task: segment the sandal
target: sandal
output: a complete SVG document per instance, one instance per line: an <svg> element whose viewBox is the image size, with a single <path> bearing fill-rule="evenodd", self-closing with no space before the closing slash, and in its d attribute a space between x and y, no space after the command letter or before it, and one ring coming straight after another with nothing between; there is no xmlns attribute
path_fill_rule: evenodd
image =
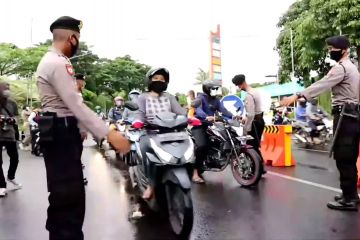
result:
<svg viewBox="0 0 360 240"><path fill-rule="evenodd" d="M192 181L193 183L200 184L205 184L205 182L203 178L199 177L197 178L193 178Z"/></svg>

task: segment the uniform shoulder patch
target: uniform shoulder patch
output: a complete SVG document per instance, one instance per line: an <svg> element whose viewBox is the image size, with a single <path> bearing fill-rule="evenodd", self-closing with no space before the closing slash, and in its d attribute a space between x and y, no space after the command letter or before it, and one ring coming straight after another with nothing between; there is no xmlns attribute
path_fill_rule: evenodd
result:
<svg viewBox="0 0 360 240"><path fill-rule="evenodd" d="M75 74L75 72L72 65L70 64L66 64L65 67L66 65L66 69L68 73L70 76L74 76Z"/></svg>

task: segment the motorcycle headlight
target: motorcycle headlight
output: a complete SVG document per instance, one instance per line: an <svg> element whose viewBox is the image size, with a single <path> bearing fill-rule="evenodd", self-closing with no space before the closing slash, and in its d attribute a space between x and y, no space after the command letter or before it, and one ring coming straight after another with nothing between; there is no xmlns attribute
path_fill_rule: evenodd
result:
<svg viewBox="0 0 360 240"><path fill-rule="evenodd" d="M232 127L235 131L236 133L239 137L243 136L243 127L236 127L232 126Z"/></svg>
<svg viewBox="0 0 360 240"><path fill-rule="evenodd" d="M194 144L190 137L189 138L190 144L189 148L186 151L184 155L184 157L186 161L187 162L191 162L193 160L194 156Z"/></svg>
<svg viewBox="0 0 360 240"><path fill-rule="evenodd" d="M150 139L150 146L151 146L155 153L158 157L166 162L173 163L175 164L177 162L173 156L159 147L157 145L153 139Z"/></svg>

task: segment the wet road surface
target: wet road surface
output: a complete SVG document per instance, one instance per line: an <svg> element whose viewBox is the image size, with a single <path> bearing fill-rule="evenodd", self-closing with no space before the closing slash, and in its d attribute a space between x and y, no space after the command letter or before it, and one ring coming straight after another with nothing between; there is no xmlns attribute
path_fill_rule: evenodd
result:
<svg viewBox="0 0 360 240"><path fill-rule="evenodd" d="M192 190L195 212L195 220L191 239L196 240L204 239L208 240L267 239L295 239L360 239L360 215L356 212L339 212L326 209L326 203L335 195L338 188L338 177L333 161L329 161L326 154L295 150L295 157L299 163L295 168L268 168L269 172L260 182L258 187L250 190L239 187L231 175L231 171L226 171L222 173L206 173L204 178L208 181L206 185L194 185ZM84 228L85 239L94 240L103 240L132 239L141 240L174 239L169 226L164 218L150 213L138 221L129 221L128 217L133 207L132 195L127 193L126 182L124 178L124 172L106 160L95 149L92 142L88 141L84 149L83 160L86 165L85 172L90 184L86 187L87 198L86 202L87 206ZM47 203L46 180L43 159L31 156L29 152L20 152L21 156L17 178L24 185L23 189L16 191L11 191L6 198L0 199L0 240L40 240L49 238L45 229ZM7 170L8 158L4 152L4 169Z"/></svg>

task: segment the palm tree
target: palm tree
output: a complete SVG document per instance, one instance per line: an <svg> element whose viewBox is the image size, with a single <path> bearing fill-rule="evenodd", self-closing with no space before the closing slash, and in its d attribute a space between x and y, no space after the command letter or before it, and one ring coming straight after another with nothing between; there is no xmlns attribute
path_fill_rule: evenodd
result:
<svg viewBox="0 0 360 240"><path fill-rule="evenodd" d="M208 81L210 76L209 72L205 72L203 69L199 68L199 70L197 74L196 81L195 85L202 85L202 83L206 81L207 79Z"/></svg>

